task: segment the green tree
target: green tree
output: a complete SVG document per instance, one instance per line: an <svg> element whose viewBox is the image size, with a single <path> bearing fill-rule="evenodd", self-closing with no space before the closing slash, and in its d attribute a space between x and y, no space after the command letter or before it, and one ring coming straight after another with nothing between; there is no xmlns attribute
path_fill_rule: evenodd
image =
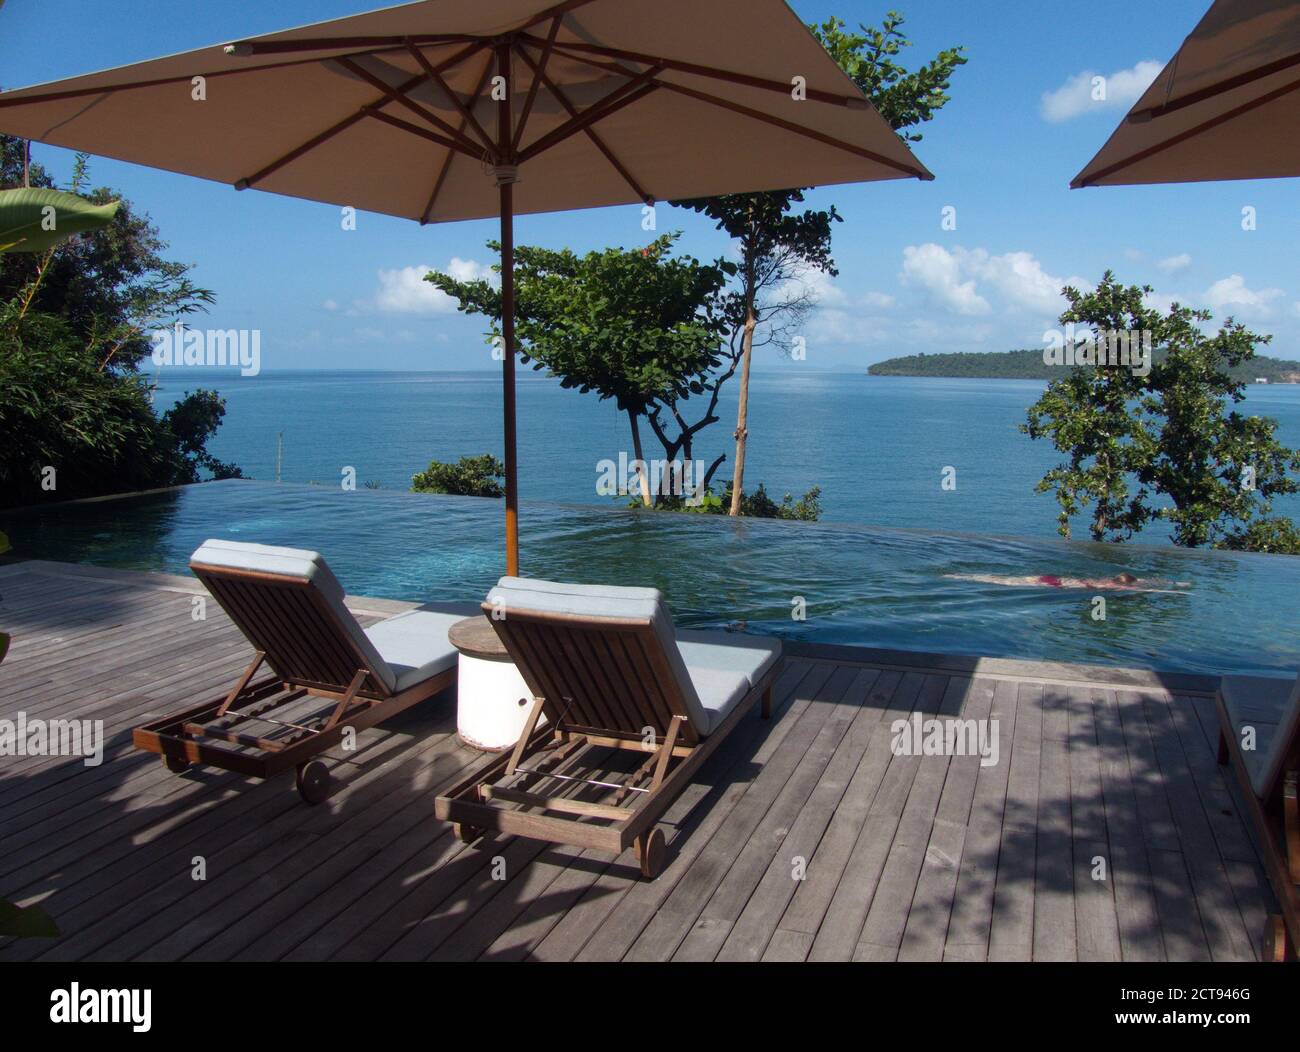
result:
<svg viewBox="0 0 1300 1052"><path fill-rule="evenodd" d="M1168 522L1174 543L1185 546L1300 552L1297 532L1288 519L1272 517L1272 499L1300 489L1292 473L1300 468L1300 456L1276 441L1276 420L1245 415L1232 408L1244 399L1244 385L1230 371L1255 357L1256 347L1270 342L1229 318L1211 337L1202 330L1213 314L1175 304L1164 314L1145 303L1151 287L1123 286L1109 270L1094 290L1064 289L1069 305L1060 322L1106 346L1117 333L1140 339L1146 333L1157 353L1147 376L1124 364L1083 364L1052 384L1030 411L1021 430L1032 438L1048 440L1069 459L1046 473L1036 489L1056 494L1060 534L1069 537L1074 516L1091 510L1090 536L1099 541L1127 541L1153 521Z"/></svg>
<svg viewBox="0 0 1300 1052"><path fill-rule="evenodd" d="M717 296L726 279L720 268L703 264L691 257L671 255L678 234L667 234L641 249L612 248L580 256L571 251L524 247L516 250L515 296L517 345L522 360L559 378L563 386L611 400L627 416L635 459L644 462L640 421L669 407L682 423L681 433L671 437L657 421L655 429L671 462L694 435L680 413L683 401L708 390L719 363L724 324L717 313ZM462 281L436 271L426 278L457 301L461 311L485 315L493 321L492 338L499 337L501 290L485 280ZM643 504L652 504L649 480L644 472L639 479Z"/></svg>
<svg viewBox="0 0 1300 1052"><path fill-rule="evenodd" d="M782 343L814 305L807 288L796 279L812 271L838 275L831 254L832 223L842 221L835 209L794 211L805 200L803 189L788 190L672 202L708 216L738 244L740 262L724 264L735 282L726 314L731 324L732 371L738 359L741 371L730 509L732 515L743 514L749 382L754 344ZM960 47L943 50L929 62L910 73L897 59L911 45L902 29L904 18L891 10L879 28L860 25L858 33L845 32L845 21L833 17L809 29L893 128L909 141L920 141L922 134L907 130L930 120L949 99L947 92L953 71L967 61Z"/></svg>
<svg viewBox="0 0 1300 1052"><path fill-rule="evenodd" d="M477 456L464 456L455 464L433 461L425 471L412 476L412 492L449 494L490 498L500 498L504 496L504 463L489 453Z"/></svg>
<svg viewBox="0 0 1300 1052"><path fill-rule="evenodd" d="M214 298L189 280L188 267L161 259L164 244L150 221L123 201L107 228L73 237L43 253L0 255L0 493L0 506L69 499L196 481L205 470L217 477L238 476L239 469L210 457L205 444L220 423L225 406L212 391L195 391L161 417L153 409L152 392L137 368L151 348L149 329L206 307ZM0 185L22 182L23 143L0 135ZM86 175L85 158L78 158L71 190L81 193ZM43 167L32 165L31 185L53 185ZM116 195L105 189L84 195L100 203L115 200ZM42 485L51 466L55 471L53 491Z"/></svg>

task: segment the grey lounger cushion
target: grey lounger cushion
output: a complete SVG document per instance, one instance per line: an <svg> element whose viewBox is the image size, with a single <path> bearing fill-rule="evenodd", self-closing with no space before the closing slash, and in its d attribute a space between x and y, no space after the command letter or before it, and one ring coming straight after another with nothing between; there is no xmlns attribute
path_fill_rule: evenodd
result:
<svg viewBox="0 0 1300 1052"><path fill-rule="evenodd" d="M344 589L319 553L306 550L221 540L208 540L191 556L191 563L293 578L311 583L332 609L337 620L366 663L390 691L398 692L452 666L458 654L447 639L447 629L458 619L481 612L472 604L432 604L400 615L363 630L344 603ZM402 622L394 628L385 628L394 622Z"/></svg>
<svg viewBox="0 0 1300 1052"><path fill-rule="evenodd" d="M1294 680L1266 677L1226 676L1221 679L1220 692L1231 723L1236 733L1236 740L1257 796L1265 797L1276 784L1289 744L1300 730L1300 679ZM1256 747L1253 752L1240 749L1242 728L1252 726L1256 735Z"/></svg>
<svg viewBox="0 0 1300 1052"><path fill-rule="evenodd" d="M410 611L391 617L364 630L367 638L395 675L395 689L399 692L455 666L459 653L448 641L448 633L453 624L468 617L482 616L481 606L471 603L430 603Z"/></svg>
<svg viewBox="0 0 1300 1052"><path fill-rule="evenodd" d="M778 639L707 632L676 632L660 591L650 588L572 584L504 576L489 594L488 602L511 608L575 615L595 620L620 618L650 621L678 681L688 717L702 737L713 732L780 655L781 645Z"/></svg>

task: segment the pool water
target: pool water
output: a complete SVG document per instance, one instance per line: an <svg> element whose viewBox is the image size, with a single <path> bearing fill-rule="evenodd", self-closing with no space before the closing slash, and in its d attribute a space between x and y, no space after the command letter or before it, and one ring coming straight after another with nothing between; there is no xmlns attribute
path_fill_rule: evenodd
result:
<svg viewBox="0 0 1300 1052"><path fill-rule="evenodd" d="M1111 545L875 527L755 520L524 502L521 508L521 562L525 575L583 582L652 585L664 591L679 625L728 626L812 642L1209 673L1296 673L1300 659L1300 557L1193 551L1146 545ZM143 495L0 515L16 556L186 574L189 554L210 536L322 551L349 594L411 600L473 599L483 596L503 571L503 514L501 501L231 479ZM1092 591L1039 587L1020 588L953 578L947 575L1044 575L1096 579L1125 573L1186 583L1185 594L1106 593L1105 620L1096 620Z"/></svg>

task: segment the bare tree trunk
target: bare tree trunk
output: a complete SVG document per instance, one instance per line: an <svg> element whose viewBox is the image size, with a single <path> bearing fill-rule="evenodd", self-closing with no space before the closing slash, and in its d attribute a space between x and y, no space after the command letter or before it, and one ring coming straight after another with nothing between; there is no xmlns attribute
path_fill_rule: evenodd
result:
<svg viewBox="0 0 1300 1052"><path fill-rule="evenodd" d="M642 451L642 446L636 410L628 408L627 412L631 429L635 458L642 466L638 472L641 497L644 506L648 507L652 505L648 474L648 467L645 463Z"/></svg>
<svg viewBox="0 0 1300 1052"><path fill-rule="evenodd" d="M733 517L740 516L744 474L747 433L747 408L753 337L756 322L752 301L747 306L742 343L742 367L739 390L738 422L734 435L736 442L736 451L733 476L731 507L728 513Z"/></svg>

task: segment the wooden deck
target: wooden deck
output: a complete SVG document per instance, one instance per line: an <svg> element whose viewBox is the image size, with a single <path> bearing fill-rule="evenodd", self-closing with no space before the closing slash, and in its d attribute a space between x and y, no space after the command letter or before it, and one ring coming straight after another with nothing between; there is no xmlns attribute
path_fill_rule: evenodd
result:
<svg viewBox="0 0 1300 1052"><path fill-rule="evenodd" d="M325 804L303 805L289 777L263 784L211 769L178 776L129 745L132 726L227 685L249 659L249 647L212 602L205 622L190 618L194 581L29 561L0 567L0 627L15 637L0 673L0 717L103 719L106 762L89 768L76 758L0 757L0 898L42 904L61 927L61 939L0 942L0 959L995 960L1246 960L1256 958L1272 897L1228 772L1214 762L1215 716L1205 680L1070 667L805 647L787 666L771 723L754 716L723 745L665 817L670 865L654 883L639 880L633 860L515 839L462 846L433 815L432 797L482 756L458 744L451 700L439 698L361 737L363 750L335 768L341 785ZM1001 760L984 768L977 757L893 756L888 724L910 711L999 721ZM349 599L363 620L385 615L403 604ZM206 863L206 880L193 879L198 857Z"/></svg>

